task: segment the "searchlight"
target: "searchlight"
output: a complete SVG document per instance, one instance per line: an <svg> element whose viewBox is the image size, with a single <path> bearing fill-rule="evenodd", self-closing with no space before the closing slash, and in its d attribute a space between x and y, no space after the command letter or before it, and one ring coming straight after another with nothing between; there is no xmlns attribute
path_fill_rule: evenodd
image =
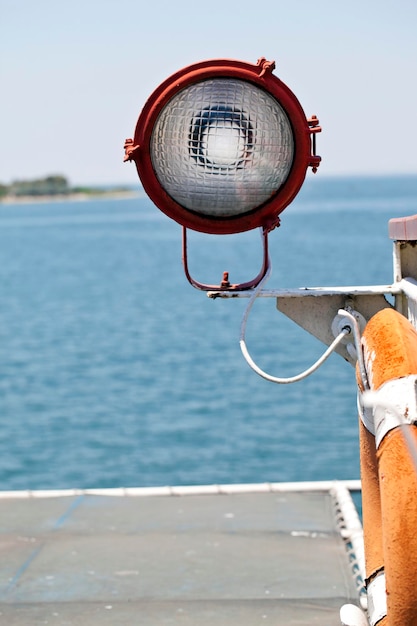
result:
<svg viewBox="0 0 417 626"><path fill-rule="evenodd" d="M309 167L315 172L321 160L315 153L315 134L321 130L316 116L307 119L297 98L287 86L273 74L275 63L262 58L255 65L235 60L209 60L185 67L167 79L152 93L139 116L133 138L125 141L125 161L134 161L144 190L159 209L183 227L183 255L185 272L192 285L200 289L247 289L256 286L264 276L269 266L267 238L270 231L279 225L279 215L294 199L302 185ZM212 234L231 234L244 232L258 227L262 229L264 244L263 266L257 277L247 283L231 285L226 272L220 285L204 285L191 278L188 271L186 229Z"/></svg>

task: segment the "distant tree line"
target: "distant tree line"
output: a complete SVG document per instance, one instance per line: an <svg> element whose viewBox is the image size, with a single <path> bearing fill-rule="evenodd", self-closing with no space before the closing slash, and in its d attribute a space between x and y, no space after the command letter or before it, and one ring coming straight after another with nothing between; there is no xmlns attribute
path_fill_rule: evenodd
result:
<svg viewBox="0 0 417 626"><path fill-rule="evenodd" d="M13 196L17 197L22 196L66 195L73 192L65 176L59 175L51 175L44 178L29 180L18 180L14 181L9 185L0 184L0 196Z"/></svg>
<svg viewBox="0 0 417 626"><path fill-rule="evenodd" d="M38 197L47 196L51 197L58 196L68 196L72 194L95 195L93 196L101 195L105 196L109 193L126 192L132 192L132 187L123 186L103 187L105 188L81 186L72 187L65 176L61 175L50 175L43 178L28 180L15 180L10 185L0 184L0 202L2 199L23 197L27 196L32 197Z"/></svg>

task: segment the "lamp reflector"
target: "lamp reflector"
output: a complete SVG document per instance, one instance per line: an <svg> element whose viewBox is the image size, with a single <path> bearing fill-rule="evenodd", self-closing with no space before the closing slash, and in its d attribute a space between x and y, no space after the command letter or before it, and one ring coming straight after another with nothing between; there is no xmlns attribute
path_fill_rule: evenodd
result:
<svg viewBox="0 0 417 626"><path fill-rule="evenodd" d="M278 191L287 178L293 162L294 142L291 124L284 110L277 100L267 92L253 83L241 79L211 78L188 86L172 97L162 109L155 123L150 142L150 156L154 170L160 184L172 199L180 205L191 211L212 217L227 217L238 216L253 210L265 202Z"/></svg>

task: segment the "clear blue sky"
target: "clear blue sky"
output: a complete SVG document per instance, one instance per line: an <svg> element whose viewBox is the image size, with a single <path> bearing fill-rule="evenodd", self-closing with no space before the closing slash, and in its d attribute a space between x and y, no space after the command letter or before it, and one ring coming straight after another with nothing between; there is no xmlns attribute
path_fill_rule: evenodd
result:
<svg viewBox="0 0 417 626"><path fill-rule="evenodd" d="M65 173L73 184L133 183L137 181L134 165L122 163L124 139L132 136L138 115L147 97L162 80L185 65L208 58L234 58L255 63L260 56L277 61L276 73L297 95L307 115L317 114L324 130L318 138L318 152L323 156L321 175L417 173L417 0L315 0L273 0L230 2L199 2L184 0L0 0L0 75L1 97L0 146L0 182L8 183L15 179L38 177L53 173Z"/></svg>

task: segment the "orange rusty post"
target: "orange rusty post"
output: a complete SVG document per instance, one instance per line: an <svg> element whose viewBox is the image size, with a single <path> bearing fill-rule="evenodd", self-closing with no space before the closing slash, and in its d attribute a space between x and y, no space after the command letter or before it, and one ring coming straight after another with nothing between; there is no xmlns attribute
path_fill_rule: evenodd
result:
<svg viewBox="0 0 417 626"><path fill-rule="evenodd" d="M416 470L401 429L406 428L412 433L412 437L417 443L417 427L410 423L400 427L398 417L392 413L391 404L397 406L405 423L415 421L417 360L417 333L408 320L393 309L386 308L377 313L367 324L362 339L366 372L371 390L385 394L387 408L381 399L381 406L373 409L373 433L369 432L368 420L360 428L364 531L367 576L370 584L378 578L376 574L384 567L387 598L387 618L379 618L378 624L388 626L417 626L417 595L416 591L417 573L417 482Z"/></svg>
<svg viewBox="0 0 417 626"><path fill-rule="evenodd" d="M378 470L376 452L375 437L365 427L361 420L359 427L360 451L360 456L362 491L362 510L364 537L365 569L366 569L366 582L368 589L373 580L384 570L384 560L383 551L381 507ZM385 619L379 622L381 626L387 623Z"/></svg>
<svg viewBox="0 0 417 626"><path fill-rule="evenodd" d="M383 440L379 449L379 469L381 485L381 507L383 511L383 544L387 592L388 624L392 626L417 626L417 600L416 587L417 565L417 536L416 532L417 514L417 481L414 467L410 462L410 457L403 436L398 428L389 432ZM416 426L407 426L415 431Z"/></svg>

